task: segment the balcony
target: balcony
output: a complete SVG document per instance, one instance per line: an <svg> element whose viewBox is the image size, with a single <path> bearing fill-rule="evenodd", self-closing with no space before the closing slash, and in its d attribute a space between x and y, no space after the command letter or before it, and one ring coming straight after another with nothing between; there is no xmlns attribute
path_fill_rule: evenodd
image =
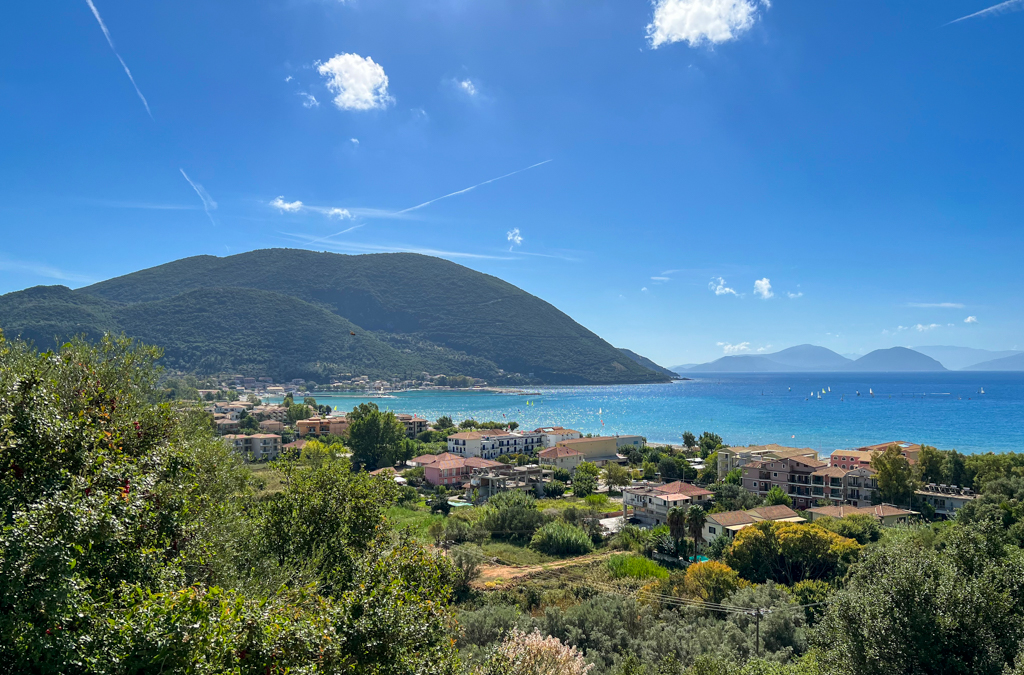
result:
<svg viewBox="0 0 1024 675"><path fill-rule="evenodd" d="M809 485L810 483L809 477L806 475L790 474L788 479L790 483L800 484L805 485Z"/></svg>

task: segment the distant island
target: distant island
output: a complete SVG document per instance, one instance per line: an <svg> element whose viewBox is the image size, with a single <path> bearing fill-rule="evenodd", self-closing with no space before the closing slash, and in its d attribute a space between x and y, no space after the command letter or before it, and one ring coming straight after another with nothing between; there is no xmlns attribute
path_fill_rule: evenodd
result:
<svg viewBox="0 0 1024 675"><path fill-rule="evenodd" d="M548 303L500 279L439 258L409 253L348 255L288 249L264 249L227 257L195 256L146 269L75 290L62 286L40 286L0 296L0 326L9 337L22 336L45 350L77 334L94 340L106 333L124 333L164 349L164 365L176 371L201 374L230 373L286 381L296 378L325 382L337 377L357 375L375 378L412 378L433 375L464 376L471 382L495 384L615 384L668 382L675 375L632 353L620 351Z"/></svg>
<svg viewBox="0 0 1024 675"><path fill-rule="evenodd" d="M953 347L923 347L918 350L902 347L875 350L857 359L848 358L824 347L806 344L767 354L729 355L708 363L673 367L671 371L681 374L741 372L833 372L849 371L859 372L933 372L957 369L984 371L1024 371L1024 352L1009 352L1009 356L992 360L984 360L987 355L1003 355L1008 353ZM940 357L957 366L949 367L940 362Z"/></svg>

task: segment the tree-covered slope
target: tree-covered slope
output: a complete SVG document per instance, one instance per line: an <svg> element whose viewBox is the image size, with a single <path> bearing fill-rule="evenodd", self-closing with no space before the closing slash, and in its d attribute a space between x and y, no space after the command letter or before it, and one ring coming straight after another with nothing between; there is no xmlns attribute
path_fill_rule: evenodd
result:
<svg viewBox="0 0 1024 675"><path fill-rule="evenodd" d="M99 298L75 292L64 286L38 286L0 296L0 327L12 338L19 336L34 343L40 350L49 350L77 335L82 335L93 342L108 332L118 332L119 328L113 315L114 304Z"/></svg>
<svg viewBox="0 0 1024 675"><path fill-rule="evenodd" d="M679 377L676 373L655 363L651 360L626 348L619 348L619 351L638 364L649 369L662 374L673 379Z"/></svg>
<svg viewBox="0 0 1024 675"><path fill-rule="evenodd" d="M196 289L239 287L271 291L321 305L365 329L400 334L491 361L509 373L517 373L550 383L665 382L666 377L640 365L551 305L502 280L438 258L406 253L351 256L289 249L268 249L222 258L207 256L188 258L102 282L77 291L119 303L154 302Z"/></svg>

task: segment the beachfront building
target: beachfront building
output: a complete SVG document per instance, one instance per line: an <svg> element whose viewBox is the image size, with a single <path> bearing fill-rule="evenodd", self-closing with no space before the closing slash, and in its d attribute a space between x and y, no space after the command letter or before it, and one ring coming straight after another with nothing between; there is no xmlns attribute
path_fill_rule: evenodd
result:
<svg viewBox="0 0 1024 675"><path fill-rule="evenodd" d="M279 434L283 432L283 422L276 420L268 419L260 422L259 423L260 430L265 433L275 433Z"/></svg>
<svg viewBox="0 0 1024 675"><path fill-rule="evenodd" d="M551 447L538 452L538 457L541 464L553 466L558 469L563 469L572 473L583 460L583 455L577 451L567 447Z"/></svg>
<svg viewBox="0 0 1024 675"><path fill-rule="evenodd" d="M625 509L633 509L633 517L645 526L657 526L666 522L668 511L674 507L688 507L693 504L708 506L713 496L712 492L689 483L678 481L665 484L653 484L646 481L635 483L622 491L623 505Z"/></svg>
<svg viewBox="0 0 1024 675"><path fill-rule="evenodd" d="M281 450L281 437L274 434L258 434L246 435L230 434L223 436L223 441L248 461L260 461L276 459L279 455Z"/></svg>
<svg viewBox="0 0 1024 675"><path fill-rule="evenodd" d="M762 459L749 461L740 467L742 471L741 485L749 491L763 497L776 485L786 494L790 496L795 508L804 509L814 505L818 499L824 498L823 494L815 495L812 474L826 466L825 462L805 454L793 454L783 458L773 457L769 454L762 454Z"/></svg>
<svg viewBox="0 0 1024 675"><path fill-rule="evenodd" d="M550 448L555 446L560 442L564 440L574 440L582 437L582 434L578 431L558 426L556 427L544 427L536 429L535 432L542 434L542 442L545 448Z"/></svg>
<svg viewBox="0 0 1024 675"><path fill-rule="evenodd" d="M922 446L915 444L904 441L893 441L874 445L861 447L853 450L836 450L829 456L829 466L838 467L843 469L864 468L870 469L872 454L882 452L894 445L899 448L902 456L906 457L911 464L915 464Z"/></svg>
<svg viewBox="0 0 1024 675"><path fill-rule="evenodd" d="M304 420L298 420L296 424L298 437L303 437L311 435L316 436L329 434L331 435L340 436L347 432L350 423L345 415L325 417L314 416Z"/></svg>
<svg viewBox="0 0 1024 675"><path fill-rule="evenodd" d="M268 405L254 406L250 413L255 416L257 420L261 421L266 420L273 420L281 422L285 422L287 418L287 409L281 405Z"/></svg>
<svg viewBox="0 0 1024 675"><path fill-rule="evenodd" d="M978 495L968 488L962 488L955 485L950 485L930 483L926 485L921 489L915 491L915 495L933 507L936 514L945 517L951 517L966 504L976 499Z"/></svg>
<svg viewBox="0 0 1024 675"><path fill-rule="evenodd" d="M485 500L501 492L516 490L534 494L539 497L544 496L544 486L553 479L553 472L549 469L542 469L539 465L533 464L522 466L507 465L495 462L495 466L472 469L466 489L466 497L471 497L474 490L478 491L479 498Z"/></svg>
<svg viewBox="0 0 1024 675"><path fill-rule="evenodd" d="M920 514L916 512L898 508L891 505L881 505L857 507L850 505L832 505L806 509L812 522L824 517L842 518L852 515L867 515L873 517L883 526L888 527L898 525L904 525L909 523Z"/></svg>
<svg viewBox="0 0 1024 675"><path fill-rule="evenodd" d="M627 437L619 436L606 436L602 437L589 437L560 441L556 447L569 448L581 454L582 460L594 463L600 466L610 463L625 464L627 459L619 453L619 448L639 447L632 444L636 442L643 443L642 437L634 436Z"/></svg>
<svg viewBox="0 0 1024 675"><path fill-rule="evenodd" d="M475 430L452 434L447 438L448 452L464 457L481 457L487 459L493 459L499 456L509 454L531 454L543 447L543 434L533 431L516 432L504 430Z"/></svg>
<svg viewBox="0 0 1024 675"><path fill-rule="evenodd" d="M807 521L790 508L783 505L776 505L756 508L744 511L733 511L711 514L707 515L702 535L704 542L710 542L722 534L732 537L737 532L758 522L767 520L780 522L799 523Z"/></svg>
<svg viewBox="0 0 1024 675"><path fill-rule="evenodd" d="M773 444L758 446L734 447L721 448L717 451L718 459L718 475L722 480L733 469L742 468L752 461L773 460L784 460L790 458L805 458L816 461L818 457L817 451L810 448L795 448Z"/></svg>

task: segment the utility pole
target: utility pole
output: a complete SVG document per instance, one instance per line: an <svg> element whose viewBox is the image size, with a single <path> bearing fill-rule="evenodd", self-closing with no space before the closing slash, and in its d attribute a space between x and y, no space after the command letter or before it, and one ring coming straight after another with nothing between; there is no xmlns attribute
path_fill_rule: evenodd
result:
<svg viewBox="0 0 1024 675"><path fill-rule="evenodd" d="M757 657L760 657L760 624L761 610L759 609L755 611L756 625L756 629L755 648Z"/></svg>

